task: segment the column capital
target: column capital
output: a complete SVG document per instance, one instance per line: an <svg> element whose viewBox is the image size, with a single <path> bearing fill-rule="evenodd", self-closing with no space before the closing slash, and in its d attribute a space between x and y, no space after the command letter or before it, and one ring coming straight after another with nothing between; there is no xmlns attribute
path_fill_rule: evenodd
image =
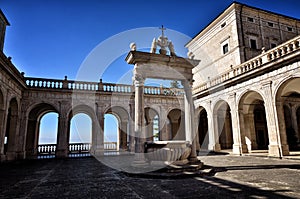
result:
<svg viewBox="0 0 300 199"><path fill-rule="evenodd" d="M133 79L135 87L136 86L144 86L145 78L141 73L139 73L135 72L134 75Z"/></svg>

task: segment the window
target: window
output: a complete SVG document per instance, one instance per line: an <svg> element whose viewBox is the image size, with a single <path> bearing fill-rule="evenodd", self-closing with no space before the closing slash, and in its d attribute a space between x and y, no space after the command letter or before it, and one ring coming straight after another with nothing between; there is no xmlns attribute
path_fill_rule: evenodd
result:
<svg viewBox="0 0 300 199"><path fill-rule="evenodd" d="M229 47L228 43L227 43L223 45L223 54L225 54L229 51Z"/></svg>
<svg viewBox="0 0 300 199"><path fill-rule="evenodd" d="M221 28L224 28L226 26L226 22L224 22L221 26Z"/></svg>
<svg viewBox="0 0 300 199"><path fill-rule="evenodd" d="M293 30L293 28L291 27L287 27L287 31L292 32Z"/></svg>
<svg viewBox="0 0 300 199"><path fill-rule="evenodd" d="M267 26L273 27L275 25L271 22L266 23L269 25Z"/></svg>
<svg viewBox="0 0 300 199"><path fill-rule="evenodd" d="M254 19L252 17L248 17L248 21L250 22L254 22Z"/></svg>
<svg viewBox="0 0 300 199"><path fill-rule="evenodd" d="M250 39L250 48L253 49L257 49L257 47L256 40L254 39Z"/></svg>
<svg viewBox="0 0 300 199"><path fill-rule="evenodd" d="M275 43L271 43L270 47L271 45L271 48L275 48L277 45Z"/></svg>

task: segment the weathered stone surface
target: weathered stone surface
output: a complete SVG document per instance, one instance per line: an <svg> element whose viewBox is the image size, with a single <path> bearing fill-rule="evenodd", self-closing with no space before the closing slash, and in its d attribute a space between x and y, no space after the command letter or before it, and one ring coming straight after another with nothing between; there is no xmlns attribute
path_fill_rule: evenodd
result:
<svg viewBox="0 0 300 199"><path fill-rule="evenodd" d="M145 175L129 176L123 173L105 166L93 158L78 158L59 160L55 159L33 160L5 163L0 165L0 198L220 198L248 198L252 197L263 198L300 198L299 185L300 174L299 167L300 160L272 159L268 159L261 157L247 157L219 155L217 156L202 156L201 159L206 164L206 169L201 173L189 173L175 174L174 178L163 174L153 177Z"/></svg>

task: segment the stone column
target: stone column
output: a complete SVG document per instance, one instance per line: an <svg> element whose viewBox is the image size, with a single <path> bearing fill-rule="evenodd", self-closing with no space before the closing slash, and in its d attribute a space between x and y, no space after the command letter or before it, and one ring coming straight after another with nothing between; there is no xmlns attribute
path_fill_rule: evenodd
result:
<svg viewBox="0 0 300 199"><path fill-rule="evenodd" d="M281 155L289 155L289 147L287 143L286 129L285 122L284 112L283 103L281 102L276 102L276 112L274 109L275 119L275 120L278 126L278 131L281 133L278 133L279 139L279 140L278 144L281 150L282 150ZM267 114L267 109L266 111L266 116ZM270 146L269 149L270 151ZM277 111L277 115L276 113ZM269 135L270 136L270 132ZM269 138L270 141L270 137ZM280 155L279 157L281 157ZM268 130L269 132L269 129Z"/></svg>
<svg viewBox="0 0 300 199"><path fill-rule="evenodd" d="M5 160L4 153L4 147L5 131L5 125L6 127L5 123L6 121L5 114L5 110L0 110L0 163L4 158Z"/></svg>
<svg viewBox="0 0 300 199"><path fill-rule="evenodd" d="M93 121L92 136L91 154L95 156L99 156L104 155L104 120L105 120L104 116L104 112L102 108L103 107L98 107L98 105L95 106L97 106L96 113L96 117L97 121Z"/></svg>
<svg viewBox="0 0 300 199"><path fill-rule="evenodd" d="M232 94L230 94L229 98L231 107L230 105L231 112L230 110L231 116L232 127L233 145L233 153L236 154L241 155L248 152L245 140L245 126L243 109L241 109L239 108L237 103L236 102L236 94L234 93Z"/></svg>
<svg viewBox="0 0 300 199"><path fill-rule="evenodd" d="M208 147L209 150L215 151L217 152L221 150L221 148L219 142L218 136L216 135L217 133L217 114L213 114L211 111L207 111L208 123L209 142Z"/></svg>
<svg viewBox="0 0 300 199"><path fill-rule="evenodd" d="M135 124L134 128L136 144L135 145L135 159L133 163L134 166L143 165L146 163L144 155L144 144L146 140L145 129L144 122L145 118L144 107L144 82L145 80L142 75L138 73L135 71L134 77L135 93Z"/></svg>
<svg viewBox="0 0 300 199"><path fill-rule="evenodd" d="M288 148L286 152L286 147L282 145L281 136L278 131L279 131L278 122L276 115L275 117L276 112L275 111L275 107L272 102L273 100L273 95L271 85L272 87L272 82L267 82L262 85L262 89L264 92L266 98L265 101L265 109L266 113L267 125L269 137L269 156L282 157L282 156L287 154L288 150ZM277 112L280 113L280 112L282 111Z"/></svg>
<svg viewBox="0 0 300 199"><path fill-rule="evenodd" d="M65 112L61 112L58 118L58 127L57 140L56 153L56 157L60 158L64 158L68 156L68 148L69 142L67 133L68 131L68 118L66 113Z"/></svg>
<svg viewBox="0 0 300 199"><path fill-rule="evenodd" d="M127 150L127 131L128 121L123 121L123 120L121 121L119 126L120 126L119 130L120 134L119 141L120 139L119 149L124 150L124 151Z"/></svg>
<svg viewBox="0 0 300 199"><path fill-rule="evenodd" d="M130 112L129 129L129 151L131 152L135 152L135 139L134 122L135 120L134 119L135 113L134 104L132 101L129 105Z"/></svg>
<svg viewBox="0 0 300 199"><path fill-rule="evenodd" d="M190 141L188 142L192 145L191 150L192 148L191 153L189 159L192 162L198 161L197 157L196 148L196 139L195 141L196 136L195 125L195 120L194 122L195 116L194 118L195 112L194 103L192 97L192 82L186 81L184 81L182 82L185 90L184 100L185 110L185 125L186 141Z"/></svg>
<svg viewBox="0 0 300 199"><path fill-rule="evenodd" d="M297 104L293 104L291 112L292 124L293 128L295 132L295 134L297 137L297 141L298 143L300 139L299 134L299 128L297 118Z"/></svg>

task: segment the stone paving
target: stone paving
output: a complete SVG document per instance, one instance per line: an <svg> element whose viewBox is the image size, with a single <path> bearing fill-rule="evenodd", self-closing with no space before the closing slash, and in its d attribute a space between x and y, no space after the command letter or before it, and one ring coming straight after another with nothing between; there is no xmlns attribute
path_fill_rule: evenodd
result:
<svg viewBox="0 0 300 199"><path fill-rule="evenodd" d="M128 175L118 170L112 169L104 165L92 157L56 159L27 160L16 162L4 163L0 164L0 198L300 198L300 160L278 159L262 157L222 155L199 156L199 158L204 162L206 171L211 171L204 175L200 171L199 175L189 175L185 173L180 178L164 177L164 176L152 178L150 174L145 176L133 175Z"/></svg>

